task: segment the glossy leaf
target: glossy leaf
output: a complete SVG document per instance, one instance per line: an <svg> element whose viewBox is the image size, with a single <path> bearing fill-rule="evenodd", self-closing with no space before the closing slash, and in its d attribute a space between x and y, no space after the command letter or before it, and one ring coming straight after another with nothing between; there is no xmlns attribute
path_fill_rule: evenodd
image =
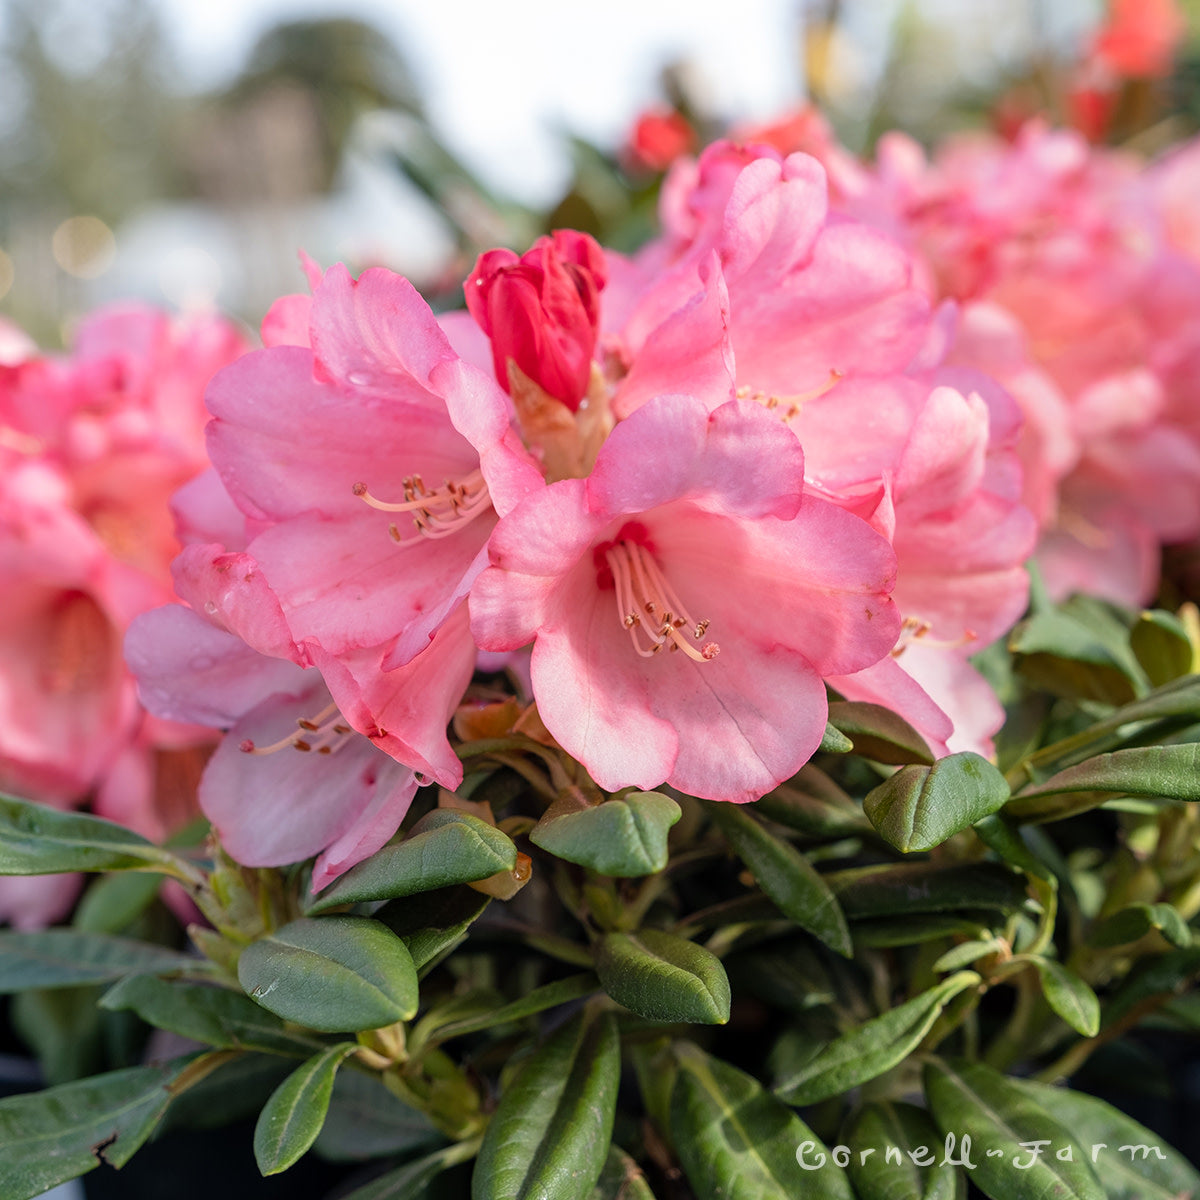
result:
<svg viewBox="0 0 1200 1200"><path fill-rule="evenodd" d="M956 1200L965 1193L965 1180L950 1163L943 1164L945 1142L925 1110L909 1104L897 1102L875 1102L866 1104L859 1110L845 1132L844 1141L852 1153L847 1169L859 1200ZM899 1150L900 1162L886 1156L891 1146Z"/></svg>
<svg viewBox="0 0 1200 1200"><path fill-rule="evenodd" d="M611 933L604 935L596 945L596 969L607 995L639 1015L654 1020L708 1024L725 1024L729 1016L731 995L727 976L719 960L703 947L661 930L647 928L631 934Z"/></svg>
<svg viewBox="0 0 1200 1200"><path fill-rule="evenodd" d="M997 939L996 938L969 940L954 947L939 957L933 965L933 970L937 972L954 971L969 966L979 959L1000 949L1004 944Z"/></svg>
<svg viewBox="0 0 1200 1200"><path fill-rule="evenodd" d="M340 1032L379 1028L414 1016L418 1001L418 981L407 946L383 924L365 917L335 916L316 919L300 918L246 947L238 961L238 978L248 995L260 1005L279 1016L319 1031Z"/></svg>
<svg viewBox="0 0 1200 1200"><path fill-rule="evenodd" d="M752 805L754 811L782 825L816 837L834 837L859 834L870 831L871 827L860 806L824 772L809 763L788 783L782 785Z"/></svg>
<svg viewBox="0 0 1200 1200"><path fill-rule="evenodd" d="M861 702L834 701L829 704L829 722L852 741L855 753L882 763L897 765L917 763L931 765L936 760L925 739L910 725L892 710L876 704Z"/></svg>
<svg viewBox="0 0 1200 1200"><path fill-rule="evenodd" d="M799 1106L813 1103L845 1092L889 1070L906 1057L917 1047L950 999L981 981L975 972L965 971L951 976L924 992L853 1029L825 1045L795 1072L777 1083L775 1092L784 1101Z"/></svg>
<svg viewBox="0 0 1200 1200"><path fill-rule="evenodd" d="M1191 930L1180 914L1172 905L1164 903L1153 904L1137 903L1126 907L1099 922L1093 930L1089 939L1093 946L1108 947L1127 944L1138 940L1153 930L1160 931L1163 937L1177 947L1188 947L1192 940Z"/></svg>
<svg viewBox="0 0 1200 1200"><path fill-rule="evenodd" d="M824 876L837 897L847 917L895 917L915 913L951 912L968 909L992 909L1007 913L1019 912L1026 901L1026 883L1021 875L997 863L966 863L944 866L933 863L918 862L865 867L831 873Z"/></svg>
<svg viewBox="0 0 1200 1200"><path fill-rule="evenodd" d="M614 1144L610 1146L600 1177L588 1200L656 1200L643 1172L631 1156Z"/></svg>
<svg viewBox="0 0 1200 1200"><path fill-rule="evenodd" d="M1171 613L1157 610L1142 613L1130 632L1130 647L1153 686L1158 687L1188 674L1192 669L1193 649L1184 624Z"/></svg>
<svg viewBox="0 0 1200 1200"><path fill-rule="evenodd" d="M178 1059L165 1067L137 1067L116 1071L41 1091L0 1100L0 1191L5 1200L25 1200L96 1168L103 1161L117 1168L125 1164L150 1135L173 1099L169 1090L191 1066L194 1059Z"/></svg>
<svg viewBox="0 0 1200 1200"><path fill-rule="evenodd" d="M580 999L597 991L600 985L591 972L572 976L534 989L519 999L507 1005L489 1006L485 1011L439 1023L432 1029L428 1039L439 1043L454 1038L520 1020L566 1003Z"/></svg>
<svg viewBox="0 0 1200 1200"><path fill-rule="evenodd" d="M1091 1152L1093 1147L1105 1146L1096 1152L1094 1168L1109 1200L1178 1200L1200 1196L1200 1172L1157 1135L1100 1099L1071 1089L1013 1080L1017 1087L1068 1127L1081 1146Z"/></svg>
<svg viewBox="0 0 1200 1200"><path fill-rule="evenodd" d="M100 1008L111 1011L131 1010L148 1024L218 1048L257 1050L266 1053L300 1056L310 1055L318 1043L287 1032L281 1020L243 995L225 988L145 976L122 979L99 1000Z"/></svg>
<svg viewBox="0 0 1200 1200"><path fill-rule="evenodd" d="M295 1070L273 1093L259 1115L254 1134L254 1155L263 1176L277 1174L292 1166L312 1146L321 1130L329 1106L335 1075L342 1062L357 1049L357 1043L347 1042L332 1046L311 1058Z"/></svg>
<svg viewBox="0 0 1200 1200"><path fill-rule="evenodd" d="M1185 743L1177 745L1134 747L1096 756L1056 774L1036 785L1025 789L1010 802L1008 811L1019 818L1042 812L1041 798L1063 793L1094 791L1149 796L1164 796L1189 801L1200 800L1200 744Z"/></svg>
<svg viewBox="0 0 1200 1200"><path fill-rule="evenodd" d="M1034 958L1034 965L1040 976L1044 995L1051 1008L1075 1031L1086 1037L1095 1036L1099 1029L1100 1019L1100 1005L1095 993L1084 980L1058 962L1043 958Z"/></svg>
<svg viewBox="0 0 1200 1200"><path fill-rule="evenodd" d="M403 841L387 846L351 869L320 894L309 907L311 914L354 902L402 897L483 879L515 868L518 850L506 834L478 818L457 810L438 808L423 817Z"/></svg>
<svg viewBox="0 0 1200 1200"><path fill-rule="evenodd" d="M23 800L0 796L0 875L34 875L81 871L87 872L135 869L160 870L175 862L174 856L123 826L86 814L62 811Z"/></svg>
<svg viewBox="0 0 1200 1200"><path fill-rule="evenodd" d="M864 811L882 837L902 852L927 851L939 845L953 835L1003 807L1010 795L1009 785L999 770L978 754L963 752L940 759L931 766L906 766L868 793L863 802Z"/></svg>
<svg viewBox="0 0 1200 1200"><path fill-rule="evenodd" d="M656 792L632 792L619 799L613 799L589 808L551 806L529 836L535 845L559 858L581 865L604 875L619 877L638 877L661 871L667 864L667 841L669 830L679 819L681 811L675 800Z"/></svg>
<svg viewBox="0 0 1200 1200"><path fill-rule="evenodd" d="M472 1200L584 1200L594 1188L602 1171L610 1146L620 1073L620 1047L615 1018L608 1012L592 1019L582 1012L558 1029L532 1056L503 1093L480 1147L472 1184Z"/></svg>
<svg viewBox="0 0 1200 1200"><path fill-rule="evenodd" d="M395 1095L374 1074L348 1069L339 1072L335 1079L328 1111L315 1145L321 1157L334 1161L364 1161L371 1158L405 1152L441 1140L441 1136L425 1114L405 1103Z"/></svg>
<svg viewBox="0 0 1200 1200"><path fill-rule="evenodd" d="M687 1043L677 1050L678 1068L670 1100L670 1130L677 1154L698 1200L777 1200L803 1196L807 1200L852 1200L853 1194L844 1171L833 1163L825 1148L800 1118L766 1090L751 1076ZM806 1167L797 1159L802 1146Z"/></svg>
<svg viewBox="0 0 1200 1200"><path fill-rule="evenodd" d="M204 962L159 946L128 939L67 929L48 929L32 932L0 932L0 995L32 988L69 987L89 983L114 981L127 975L206 969Z"/></svg>
<svg viewBox="0 0 1200 1200"><path fill-rule="evenodd" d="M707 810L734 850L746 865L763 891L782 912L797 924L843 955L850 956L851 946L846 920L837 901L825 880L791 844L769 832L751 815L739 806L719 803L709 803Z"/></svg>
<svg viewBox="0 0 1200 1200"><path fill-rule="evenodd" d="M374 919L379 920L405 941L418 972L422 976L466 937L470 927L482 914L490 902L489 897L465 886L459 885L390 901L373 914Z"/></svg>
<svg viewBox="0 0 1200 1200"><path fill-rule="evenodd" d="M1079 1146L1071 1129L1039 1104L1032 1101L1016 1082L982 1063L930 1061L925 1067L925 1091L934 1119L944 1136L953 1133L960 1143L969 1135L975 1150L970 1181L992 1200L1011 1200L1018 1196L1036 1200L1106 1200L1105 1192L1089 1162L1088 1153ZM1032 1163L1030 1152L1021 1148L1021 1142L1050 1142ZM1061 1161L1056 1152L1070 1144L1073 1161ZM999 1155L988 1154L988 1150L1001 1150Z"/></svg>

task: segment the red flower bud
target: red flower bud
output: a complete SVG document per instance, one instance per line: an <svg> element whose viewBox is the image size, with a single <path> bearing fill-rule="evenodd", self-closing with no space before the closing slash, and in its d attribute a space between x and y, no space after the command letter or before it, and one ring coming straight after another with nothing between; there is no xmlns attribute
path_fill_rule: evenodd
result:
<svg viewBox="0 0 1200 1200"><path fill-rule="evenodd" d="M540 239L521 258L507 248L482 253L465 285L467 308L491 342L496 376L502 387L509 388L508 364L510 359L522 373L571 409L576 411L588 387L600 313L599 295L608 278L602 250L589 235L570 230L560 230Z"/></svg>

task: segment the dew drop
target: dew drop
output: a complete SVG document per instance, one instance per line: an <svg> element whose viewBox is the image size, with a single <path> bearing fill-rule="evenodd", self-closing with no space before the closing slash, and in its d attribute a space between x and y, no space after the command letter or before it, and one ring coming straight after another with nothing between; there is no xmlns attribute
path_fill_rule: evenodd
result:
<svg viewBox="0 0 1200 1200"><path fill-rule="evenodd" d="M218 611L218 606L215 601L209 600L204 602L204 611L210 615L215 615Z"/></svg>
<svg viewBox="0 0 1200 1200"><path fill-rule="evenodd" d="M371 378L368 372L359 370L349 372L347 377L348 382L356 386L363 386L369 383Z"/></svg>

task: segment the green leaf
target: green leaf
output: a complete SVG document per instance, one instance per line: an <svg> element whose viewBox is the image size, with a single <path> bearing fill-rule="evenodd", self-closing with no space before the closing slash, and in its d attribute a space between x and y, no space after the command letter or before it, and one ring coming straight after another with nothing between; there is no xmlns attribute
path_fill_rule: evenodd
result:
<svg viewBox="0 0 1200 1200"><path fill-rule="evenodd" d="M943 865L920 862L865 867L826 874L824 878L836 895L847 917L852 920L862 917L896 917L914 913L932 913L971 909L992 909L1006 913L1020 912L1026 902L1026 883L1021 875L1000 864L983 862Z"/></svg>
<svg viewBox="0 0 1200 1200"><path fill-rule="evenodd" d="M680 819L681 811L675 800L656 792L634 792L582 810L573 801L568 805L553 804L528 836L534 844L557 857L586 867L603 875L619 877L637 877L659 872L666 866L668 855L667 841L669 829Z"/></svg>
<svg viewBox="0 0 1200 1200"><path fill-rule="evenodd" d="M72 920L73 927L84 932L117 934L126 929L156 898L163 884L162 876L138 871L107 875L95 881L85 892Z"/></svg>
<svg viewBox="0 0 1200 1200"><path fill-rule="evenodd" d="M387 846L346 872L311 903L308 912L317 913L347 903L402 897L487 878L502 871L511 871L517 862L517 848L504 833L476 817L454 809L435 809L422 818L402 842Z"/></svg>
<svg viewBox="0 0 1200 1200"><path fill-rule="evenodd" d="M1018 625L1009 638L1009 648L1018 658L1019 672L1056 696L1115 704L1129 702L1150 683L1129 647L1129 629L1106 604L1087 597L1074 597L1059 609L1037 613Z"/></svg>
<svg viewBox="0 0 1200 1200"><path fill-rule="evenodd" d="M925 740L913 727L891 710L873 703L837 701L829 703L829 723L851 739L855 753L882 763L898 765L916 763L931 765L935 762L933 753Z"/></svg>
<svg viewBox="0 0 1200 1200"><path fill-rule="evenodd" d="M1185 948L1191 945L1192 938L1190 928L1176 909L1168 903L1137 903L1126 907L1097 923L1088 939L1093 946L1108 947L1131 943L1140 939L1152 930L1160 931L1163 937L1177 947Z"/></svg>
<svg viewBox="0 0 1200 1200"><path fill-rule="evenodd" d="M384 925L366 917L334 916L315 919L300 918L246 947L238 961L238 978L250 998L280 1017L320 1031L341 1032L379 1028L414 1016L418 1002L418 981L407 946Z"/></svg>
<svg viewBox="0 0 1200 1200"><path fill-rule="evenodd" d="M205 963L160 946L127 939L67 929L48 929L39 931L0 933L0 995L32 988L72 987L82 984L113 981L127 975L203 970Z"/></svg>
<svg viewBox="0 0 1200 1200"><path fill-rule="evenodd" d="M429 1191L429 1187L451 1164L448 1160L457 1147L449 1147L438 1150L427 1156L404 1165L377 1178L348 1194L342 1196L340 1200L440 1200Z"/></svg>
<svg viewBox="0 0 1200 1200"><path fill-rule="evenodd" d="M532 1056L504 1092L483 1139L473 1176L472 1200L584 1200L599 1180L609 1148L620 1076L620 1048L616 1022L610 1012L592 1019L582 1012L558 1029Z"/></svg>
<svg viewBox="0 0 1200 1200"><path fill-rule="evenodd" d="M1050 867L1038 857L1022 836L1021 828L1000 814L993 814L977 822L974 826L975 833L987 847L998 854L1009 864L1047 882L1051 881L1054 876Z"/></svg>
<svg viewBox="0 0 1200 1200"><path fill-rule="evenodd" d="M408 948L421 978L467 937L469 929L491 902L490 897L464 885L457 885L387 902L372 915L403 939Z"/></svg>
<svg viewBox="0 0 1200 1200"><path fill-rule="evenodd" d="M137 1067L113 1072L33 1093L0 1099L0 1195L7 1200L25 1200L90 1171L104 1161L117 1168L125 1164L150 1135L172 1100L170 1088L193 1062L192 1057L176 1060L164 1067Z"/></svg>
<svg viewBox="0 0 1200 1200"><path fill-rule="evenodd" d="M809 763L789 783L781 785L751 806L754 811L782 825L816 837L836 837L862 834L872 829L860 806L824 772Z"/></svg>
<svg viewBox="0 0 1200 1200"><path fill-rule="evenodd" d="M755 818L738 806L714 802L706 805L708 812L762 889L782 912L797 924L843 955L849 957L852 949L845 917L826 881L792 845L768 832Z"/></svg>
<svg viewBox="0 0 1200 1200"><path fill-rule="evenodd" d="M719 960L706 949L662 930L647 928L631 934L610 933L603 936L596 945L596 969L605 990L614 1000L641 1016L654 1020L708 1024L723 1024L728 1020L731 1000L728 978Z"/></svg>
<svg viewBox="0 0 1200 1200"><path fill-rule="evenodd" d="M837 729L827 722L818 748L819 752L842 754L850 753L854 748L853 742Z"/></svg>
<svg viewBox="0 0 1200 1200"><path fill-rule="evenodd" d="M302 1064L274 1091L259 1115L254 1134L254 1154L262 1176L278 1174L293 1165L313 1144L321 1130L330 1102L335 1075L342 1062L357 1050L357 1043L347 1042L332 1046Z"/></svg>
<svg viewBox="0 0 1200 1200"><path fill-rule="evenodd" d="M905 1058L918 1046L950 999L981 981L976 972L964 971L951 976L921 994L825 1044L798 1070L778 1083L774 1091L785 1102L799 1106L813 1103L845 1092L889 1070Z"/></svg>
<svg viewBox="0 0 1200 1200"><path fill-rule="evenodd" d="M1094 1169L1104 1187L1108 1200L1179 1200L1200 1196L1200 1173L1184 1157L1153 1133L1103 1101L1071 1089L1013 1080L1013 1084L1067 1127L1091 1158L1094 1147L1106 1147L1095 1152Z"/></svg>
<svg viewBox="0 0 1200 1200"><path fill-rule="evenodd" d="M293 1056L307 1056L318 1046L313 1040L286 1032L282 1021L242 994L224 988L175 980L168 981L149 976L135 976L120 981L99 1000L100 1008L111 1011L131 1010L151 1025L218 1048L241 1049Z"/></svg>
<svg viewBox="0 0 1200 1200"><path fill-rule="evenodd" d="M780 1200L801 1196L808 1200L852 1200L853 1194L844 1172L832 1162L825 1148L799 1117L763 1088L754 1078L686 1043L677 1047L678 1069L670 1103L670 1131L678 1157L698 1200Z"/></svg>
<svg viewBox="0 0 1200 1200"><path fill-rule="evenodd" d="M1084 980L1058 962L1040 957L1034 957L1033 964L1041 978L1043 994L1051 1008L1075 1031L1086 1037L1093 1037L1098 1033L1100 1021L1100 1005L1095 993Z"/></svg>
<svg viewBox="0 0 1200 1200"><path fill-rule="evenodd" d="M87 814L61 811L31 802L0 796L0 875L38 875L78 871L155 870L172 873L178 862L170 852L161 849L125 827Z"/></svg>
<svg viewBox="0 0 1200 1200"><path fill-rule="evenodd" d="M847 1169L859 1200L955 1200L965 1192L964 1181L952 1165L939 1163L944 1154L943 1140L926 1111L906 1103L881 1101L864 1105L851 1122L843 1138L852 1153ZM900 1161L885 1156L892 1146L899 1152Z"/></svg>
<svg viewBox="0 0 1200 1200"><path fill-rule="evenodd" d="M1106 1200L1104 1189L1068 1126L1059 1123L1043 1106L1030 1100L1018 1085L990 1067L980 1063L931 1061L925 1067L925 1091L934 1119L944 1135L954 1134L961 1144L968 1135L974 1148L974 1168L970 1173L970 1182L993 1200L1014 1200L1017 1196L1037 1200ZM1049 1141L1042 1154L1025 1167L1031 1156L1020 1144ZM1073 1161L1062 1161L1056 1154L1070 1145Z"/></svg>
<svg viewBox="0 0 1200 1200"><path fill-rule="evenodd" d="M1070 792L1103 792L1169 797L1189 801L1200 800L1200 743L1127 748L1099 755L1058 773L1041 783L1023 790L1010 802L1006 811L1020 819L1038 815L1047 810L1042 798Z"/></svg>
<svg viewBox="0 0 1200 1200"><path fill-rule="evenodd" d="M941 759L931 766L907 765L871 791L864 799L864 810L880 835L902 852L927 851L939 845L953 835L1003 807L1010 795L1009 786L1000 771L980 755L963 751Z"/></svg>
<svg viewBox="0 0 1200 1200"><path fill-rule="evenodd" d="M979 959L1000 949L1003 943L994 937L989 939L969 940L954 947L939 957L934 963L932 969L936 972L954 971L968 966Z"/></svg>
<svg viewBox="0 0 1200 1200"><path fill-rule="evenodd" d="M644 1174L634 1159L615 1144L610 1146L600 1177L588 1200L655 1200Z"/></svg>
<svg viewBox="0 0 1200 1200"><path fill-rule="evenodd" d="M428 1035L419 1039L422 1043L431 1042L440 1043L450 1039L517 1021L584 997L597 991L600 986L595 976L590 971L551 983L535 989L512 1003L498 1007L489 1006L486 1011L465 1017L437 1022L428 1026ZM417 1027L423 1032L433 1013ZM419 1036L415 1030L414 1043Z"/></svg>
<svg viewBox="0 0 1200 1200"><path fill-rule="evenodd" d="M856 949L908 946L959 936L976 937L987 934L1002 921L996 912L983 909L976 910L964 909L957 913L919 913L889 918L878 917L853 921L852 934Z"/></svg>
<svg viewBox="0 0 1200 1200"><path fill-rule="evenodd" d="M1130 647L1153 686L1158 687L1188 674L1192 670L1193 648L1183 623L1171 613L1159 610L1142 612L1130 633Z"/></svg>
<svg viewBox="0 0 1200 1200"><path fill-rule="evenodd" d="M406 1104L385 1086L376 1075L353 1069L337 1073L324 1124L315 1144L317 1152L324 1158L334 1161L363 1161L371 1158L411 1151L427 1144L441 1140L441 1136L424 1113Z"/></svg>
<svg viewBox="0 0 1200 1200"><path fill-rule="evenodd" d="M1200 946L1193 945L1187 948L1173 950L1161 955L1142 959L1130 972L1113 995L1107 999L1102 1012L1102 1026L1106 1027L1121 1019L1143 1002L1155 997L1181 992L1187 983L1200 972Z"/></svg>

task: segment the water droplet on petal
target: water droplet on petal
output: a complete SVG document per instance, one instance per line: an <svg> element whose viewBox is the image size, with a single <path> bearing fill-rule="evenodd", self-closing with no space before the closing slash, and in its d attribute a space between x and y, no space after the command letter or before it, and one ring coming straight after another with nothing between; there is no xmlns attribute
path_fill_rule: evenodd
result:
<svg viewBox="0 0 1200 1200"><path fill-rule="evenodd" d="M356 386L363 386L369 383L371 378L369 372L358 370L349 372L347 377L348 382Z"/></svg>
<svg viewBox="0 0 1200 1200"><path fill-rule="evenodd" d="M209 600L204 602L204 611L210 615L215 615L218 611L218 606L215 601Z"/></svg>

